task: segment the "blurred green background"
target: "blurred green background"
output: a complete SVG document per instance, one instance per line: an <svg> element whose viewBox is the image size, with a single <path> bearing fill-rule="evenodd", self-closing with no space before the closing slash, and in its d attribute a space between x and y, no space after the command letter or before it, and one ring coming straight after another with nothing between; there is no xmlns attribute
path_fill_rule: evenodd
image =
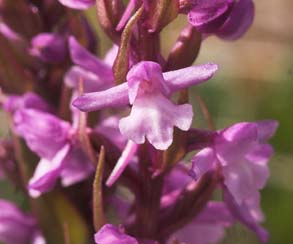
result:
<svg viewBox="0 0 293 244"><path fill-rule="evenodd" d="M291 224L293 217L293 162L293 116L292 112L293 104L293 26L292 16L293 0L278 1L274 0L258 1L256 3L256 14L254 24L244 38L235 42L225 42L212 36L203 42L197 63L214 62L220 65L220 69L212 80L191 91L191 95L197 93L201 95L211 113L217 128L222 128L240 121L252 121L264 119L277 119L280 124L277 133L271 142L275 149L275 154L270 162L271 176L266 188L262 192L262 205L266 218L265 227L271 232L270 244L288 244L293 243L293 228ZM161 43L163 53L167 55L175 41L180 30L186 24L186 16L180 16L176 21L167 27L164 31ZM254 235L241 226L237 226L227 231L227 236L223 242L232 244L251 243L259 243ZM21 198L4 182L0 187L0 197L7 197L22 202ZM102 55L111 45L107 38L101 32L98 27ZM195 126L206 126L198 107L195 113ZM0 135L7 135L4 115L0 113L1 120L0 127ZM96 24L95 13L91 10L88 15L92 22ZM197 103L195 97L191 96L191 102Z"/></svg>

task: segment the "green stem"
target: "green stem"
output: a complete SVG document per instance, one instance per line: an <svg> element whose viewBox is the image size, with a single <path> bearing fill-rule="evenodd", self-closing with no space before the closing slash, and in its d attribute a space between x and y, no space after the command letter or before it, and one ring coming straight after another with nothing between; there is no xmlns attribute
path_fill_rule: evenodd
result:
<svg viewBox="0 0 293 244"><path fill-rule="evenodd" d="M102 184L103 172L105 157L105 151L103 146L102 146L100 151L98 164L97 167L94 181L93 186L93 213L94 211L93 217L95 230L97 231L106 223L106 219L104 213L103 203Z"/></svg>

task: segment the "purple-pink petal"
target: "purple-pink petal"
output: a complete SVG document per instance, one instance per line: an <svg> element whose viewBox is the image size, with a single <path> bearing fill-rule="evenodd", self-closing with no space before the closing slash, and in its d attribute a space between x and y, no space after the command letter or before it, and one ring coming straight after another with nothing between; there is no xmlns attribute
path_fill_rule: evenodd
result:
<svg viewBox="0 0 293 244"><path fill-rule="evenodd" d="M86 9L87 9L95 4L95 0L58 0L60 3L70 8L83 10Z"/></svg>
<svg viewBox="0 0 293 244"><path fill-rule="evenodd" d="M36 220L30 215L24 213L13 203L6 200L0 199L0 241L6 244L24 244L29 243L33 238L34 233L36 230Z"/></svg>
<svg viewBox="0 0 293 244"><path fill-rule="evenodd" d="M16 32L12 29L5 23L0 20L0 33L9 40L22 46L26 46L26 42L24 38L18 33Z"/></svg>
<svg viewBox="0 0 293 244"><path fill-rule="evenodd" d="M246 155L246 159L252 162L260 164L266 164L272 155L273 153L273 148L271 145L267 144L260 144L262 145L258 145Z"/></svg>
<svg viewBox="0 0 293 244"><path fill-rule="evenodd" d="M240 158L244 157L246 153L247 153L256 145L257 141L257 127L255 123L251 123L241 122L243 123L238 123L231 126L219 132L219 136L215 140L215 148L217 153L217 157L219 158L222 165L225 165L238 162Z"/></svg>
<svg viewBox="0 0 293 244"><path fill-rule="evenodd" d="M197 28L200 32L207 33L211 33L216 31L225 21L229 15L231 8L233 4L233 0L201 0L196 2L196 4L188 14L188 19L191 24Z"/></svg>
<svg viewBox="0 0 293 244"><path fill-rule="evenodd" d="M152 94L161 93L166 96L170 92L166 85L163 77L162 72L161 66L157 63L149 61L143 61L133 66L129 71L127 75L128 90L129 96L129 100L130 104L133 104L136 98L136 97L140 97L147 94Z"/></svg>
<svg viewBox="0 0 293 244"><path fill-rule="evenodd" d="M263 216L262 212L260 208L260 197L258 192L257 192L249 198L244 200L240 203L237 203L233 197L233 195L226 189L224 192L224 199L228 207L235 218L245 225L251 230L255 232L260 240L261 241L265 243L268 241L269 235L266 229L263 228L260 224L263 220Z"/></svg>
<svg viewBox="0 0 293 244"><path fill-rule="evenodd" d="M258 139L261 143L265 143L266 142L270 139L272 138L275 133L278 126L278 122L273 120L262 120L264 121L260 121L256 122L258 135Z"/></svg>
<svg viewBox="0 0 293 244"><path fill-rule="evenodd" d="M216 160L216 156L214 150L211 148L207 147L198 152L192 159L192 167L190 173L190 174L193 178L198 179L215 166Z"/></svg>
<svg viewBox="0 0 293 244"><path fill-rule="evenodd" d="M64 159L64 166L61 170L60 175L62 186L66 187L81 181L85 179L91 175L94 171L94 167L92 163L83 151L80 145L72 145L69 151Z"/></svg>
<svg viewBox="0 0 293 244"><path fill-rule="evenodd" d="M138 147L139 146L131 141L128 141L128 142L123 151L121 157L120 157L111 173L106 182L106 185L109 187L113 185L115 183L129 163L134 156L137 150Z"/></svg>
<svg viewBox="0 0 293 244"><path fill-rule="evenodd" d="M95 243L98 244L138 244L138 242L135 238L124 233L122 229L117 227L110 224L105 224L95 235Z"/></svg>
<svg viewBox="0 0 293 244"><path fill-rule="evenodd" d="M242 161L235 163L230 164L222 168L222 173L224 177L224 183L227 187L237 202L241 202L243 199L247 198L252 194L260 188L257 184L257 178L254 177L262 177L255 174L253 164L246 160L241 159L243 160Z"/></svg>
<svg viewBox="0 0 293 244"><path fill-rule="evenodd" d="M105 108L113 107L117 107L125 105L129 103L128 92L128 87L127 83L123 83L123 84L116 86L104 91L98 92L87 93L83 95L82 95L73 101L72 105L76 107L82 111L87 112L98 110Z"/></svg>
<svg viewBox="0 0 293 244"><path fill-rule="evenodd" d="M254 14L255 10L253 1L251 0L238 0L240 1L235 1L235 3L233 7L233 9L228 18L224 24L216 33L220 38L228 40L235 40L243 36L247 31L252 24L254 19Z"/></svg>
<svg viewBox="0 0 293 244"><path fill-rule="evenodd" d="M118 45L114 44L108 51L105 56L103 60L105 64L106 64L111 67L113 66L115 60L118 53L118 49L119 49Z"/></svg>
<svg viewBox="0 0 293 244"><path fill-rule="evenodd" d="M111 76L106 79L96 74L79 66L75 65L77 66L72 66L66 74L65 73L64 81L67 86L76 90L78 90L80 80L81 82L82 80L84 91L85 93L101 91L107 89L113 85L113 81Z"/></svg>
<svg viewBox="0 0 293 244"><path fill-rule="evenodd" d="M129 0L129 2L116 28L117 31L119 31L123 29L123 27L124 27L131 16L132 13L136 5L137 1L138 0Z"/></svg>
<svg viewBox="0 0 293 244"><path fill-rule="evenodd" d="M101 60L96 57L87 50L77 42L77 40L72 36L70 37L69 38L69 47L71 58L74 64L78 65L86 70L90 71L95 74L105 79L105 83L108 80L113 80L112 70L110 66Z"/></svg>
<svg viewBox="0 0 293 244"><path fill-rule="evenodd" d="M58 151L54 157L51 160L43 159L39 162L33 176L30 180L28 185L28 189L31 196L33 197L37 197L41 195L43 193L48 191L52 189L52 188L55 184L58 177L59 177L62 170L66 161L64 160L68 153L70 149L70 145L66 143L62 149Z"/></svg>
<svg viewBox="0 0 293 244"><path fill-rule="evenodd" d="M30 54L41 59L42 61L46 62L50 62L54 63L63 61L67 52L66 44L65 39L64 37L58 34L52 33L40 33L31 40L31 45Z"/></svg>
<svg viewBox="0 0 293 244"><path fill-rule="evenodd" d="M189 243L206 244L217 243L224 237L225 229L234 223L235 219L230 213L225 204L221 202L208 202L207 206L203 209L201 213L189 224L184 227L172 235L170 239L168 240L168 244L174 243L171 240L177 239L181 243Z"/></svg>
<svg viewBox="0 0 293 244"><path fill-rule="evenodd" d="M70 127L70 124L64 121L63 121L51 114L32 109L22 109L17 111L14 115L14 129L16 133L24 138L29 148L39 156L50 160L55 156L56 152L60 150L64 146L68 139Z"/></svg>
<svg viewBox="0 0 293 244"><path fill-rule="evenodd" d="M220 132L222 137L228 142L241 142L245 143L254 140L256 140L257 136L257 128L255 124L254 123L250 123L242 122L233 125L225 129Z"/></svg>
<svg viewBox="0 0 293 244"><path fill-rule="evenodd" d="M171 91L171 92L175 92L182 89L190 87L190 86L199 84L204 82L208 80L214 75L218 68L218 65L211 63L207 64L189 67L173 71L171 71L163 73L164 80L166 81L166 84Z"/></svg>
<svg viewBox="0 0 293 244"><path fill-rule="evenodd" d="M119 125L121 133L131 140L138 144L141 144L145 142L145 137L157 150L165 150L170 146L173 140L173 127L175 126L182 130L188 130L191 125L193 115L192 106L188 104L180 105L175 105L168 99L162 95L158 95L154 96L146 96L141 98L137 98L134 103L129 116L121 119Z"/></svg>
<svg viewBox="0 0 293 244"><path fill-rule="evenodd" d="M30 92L28 92L21 96L15 95L13 95L7 96L4 102L3 106L4 110L8 112L13 113L20 109L29 108L39 110L46 112L47 112L52 110L48 104L40 97L34 93Z"/></svg>

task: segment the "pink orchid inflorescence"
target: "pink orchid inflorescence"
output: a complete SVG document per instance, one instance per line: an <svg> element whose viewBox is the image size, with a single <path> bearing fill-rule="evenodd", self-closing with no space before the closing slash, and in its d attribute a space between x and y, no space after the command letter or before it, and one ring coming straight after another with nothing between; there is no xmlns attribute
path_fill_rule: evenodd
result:
<svg viewBox="0 0 293 244"><path fill-rule="evenodd" d="M254 16L254 5L252 0L112 0L65 0L19 1L20 16L7 16L7 12L15 11L8 0L0 4L0 23L1 49L13 56L7 59L7 72L0 70L0 104L9 119L11 138L0 140L0 179L10 180L20 192L31 213L26 215L11 202L0 200L0 241L7 243L63 243L132 244L195 243L202 244L217 243L225 237L225 229L239 222L255 233L261 242L268 242L268 231L261 225L264 219L260 204L260 190L264 188L269 175L268 162L274 151L268 140L273 137L278 125L277 121L240 122L218 131L210 126L209 130L196 127L197 118L190 88L212 81L220 66L211 62L199 65L193 65L206 38L212 35L225 40L235 40L243 36L252 24ZM160 39L162 30L180 14L187 15L186 25L168 56L161 54ZM103 59L97 58L97 35L84 10L93 9L96 5L98 22L113 44ZM215 200L212 193L219 190L223 195ZM15 19L23 19L23 24Z"/></svg>

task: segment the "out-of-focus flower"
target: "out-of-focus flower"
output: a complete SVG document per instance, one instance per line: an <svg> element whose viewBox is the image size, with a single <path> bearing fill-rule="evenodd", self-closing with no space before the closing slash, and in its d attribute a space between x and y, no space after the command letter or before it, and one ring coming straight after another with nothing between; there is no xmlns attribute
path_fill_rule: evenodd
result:
<svg viewBox="0 0 293 244"><path fill-rule="evenodd" d="M113 225L109 224L105 224L95 235L95 243L100 244L139 244L137 243L145 244L159 244L155 241L149 240L138 240L135 238L125 233L123 227L117 227Z"/></svg>
<svg viewBox="0 0 293 244"><path fill-rule="evenodd" d="M277 127L277 122L268 120L253 123L245 122L239 123L225 129L221 130L216 134L212 145L203 149L193 157L191 174L196 178L200 177L209 170L219 164L221 165L221 169L224 179L224 184L234 197L237 202L240 202L263 187L268 177L269 173L267 163L273 151L272 147L266 141L273 136Z"/></svg>
<svg viewBox="0 0 293 244"><path fill-rule="evenodd" d="M267 240L267 234L265 230L257 224L262 221L259 203L259 190L263 188L269 175L269 171L267 163L274 150L267 142L274 134L278 124L276 121L267 120L253 123L243 122L219 131L215 135L213 144L203 149L193 157L191 174L196 178L200 177L218 164L220 164L223 177L224 190L226 196L225 200L234 215L250 228L256 232L261 240Z"/></svg>
<svg viewBox="0 0 293 244"><path fill-rule="evenodd" d="M84 10L82 9L86 9L94 5L95 4L95 0L58 0L60 3L70 8Z"/></svg>
<svg viewBox="0 0 293 244"><path fill-rule="evenodd" d="M224 203L220 202L214 202L210 201L207 205L197 217L189 224L173 234L169 239L167 243L175 243L172 241L176 240L180 243L184 242L185 243L210 244L213 243L218 243L224 236L225 227L226 228L232 225L235 220L229 211Z"/></svg>
<svg viewBox="0 0 293 244"><path fill-rule="evenodd" d="M105 56L104 60L100 60L79 44L74 37L69 37L69 47L70 55L72 60L75 65L66 73L64 80L67 86L77 89L80 80L83 80L84 91L87 92L99 91L104 90L114 85L114 81L112 71L112 65L118 51L118 46L114 45Z"/></svg>
<svg viewBox="0 0 293 244"><path fill-rule="evenodd" d="M0 19L0 33L9 40L14 43L20 44L20 45L24 46L25 44L26 43L24 38L19 34L13 30L6 24L2 21Z"/></svg>
<svg viewBox="0 0 293 244"><path fill-rule="evenodd" d="M64 59L67 52L66 43L66 39L62 35L53 33L41 33L31 39L31 47L29 51L31 55L40 58L42 61L51 63L55 63L62 62Z"/></svg>
<svg viewBox="0 0 293 244"><path fill-rule="evenodd" d="M182 11L187 11L184 9L187 5L188 20L199 32L207 34L215 34L224 39L230 40L234 40L239 38L244 35L253 22L254 16L254 4L252 0L241 0L237 1L233 0L193 0L189 1L183 1Z"/></svg>
<svg viewBox="0 0 293 244"><path fill-rule="evenodd" d="M83 152L79 143L75 138L76 128L71 126L68 122L63 121L51 114L31 109L24 109L16 111L14 117L15 132L26 140L27 144L31 150L35 152L41 159L37 167L33 176L30 180L28 186L30 195L37 198L41 193L49 191L54 185L57 179L60 177L63 186L68 186L84 179L93 172L93 166L84 152Z"/></svg>
<svg viewBox="0 0 293 244"><path fill-rule="evenodd" d="M0 199L0 241L6 244L25 244L29 243L34 244L46 244L44 239L38 230L36 220L31 215L23 213L15 204L6 200Z"/></svg>
<svg viewBox="0 0 293 244"><path fill-rule="evenodd" d="M95 235L95 242L98 244L138 244L138 242L135 238L128 235L123 232L123 229L119 229L119 228L110 224L105 224Z"/></svg>
<svg viewBox="0 0 293 244"><path fill-rule="evenodd" d="M21 96L17 95L11 95L5 96L5 98L3 102L3 109L7 112L13 113L20 109L29 108L30 108L43 111L51 111L52 109L43 99L36 94L31 92L28 92Z"/></svg>
<svg viewBox="0 0 293 244"><path fill-rule="evenodd" d="M129 116L120 120L119 127L122 134L137 144L143 144L146 137L151 144L157 149L162 150L166 149L172 144L173 130L173 125L183 130L188 130L191 124L193 114L191 105L187 104L181 105L175 105L169 98L172 93L190 86L204 82L213 76L217 69L217 65L213 64L208 64L181 69L179 70L162 73L160 65L156 63L148 61L144 61L137 64L131 68L127 75L127 82L101 92L87 93L77 98L72 104L83 111L92 111L109 107L125 106L129 103L133 105Z"/></svg>

